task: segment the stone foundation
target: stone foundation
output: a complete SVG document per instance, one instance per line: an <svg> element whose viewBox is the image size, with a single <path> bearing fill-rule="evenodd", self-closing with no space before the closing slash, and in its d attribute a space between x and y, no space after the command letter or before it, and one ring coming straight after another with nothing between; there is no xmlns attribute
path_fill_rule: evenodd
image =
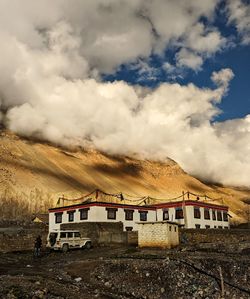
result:
<svg viewBox="0 0 250 299"><path fill-rule="evenodd" d="M184 240L186 239L190 244L209 243L229 244L243 242L250 242L250 230L246 229L227 229L229 230L223 229L182 229L179 231L180 235L180 240Z"/></svg>
<svg viewBox="0 0 250 299"><path fill-rule="evenodd" d="M123 232L123 223L121 222L112 223L106 222L85 222L83 223L75 223L69 224L69 223L61 225L61 229L78 230L80 231L83 237L87 237L91 239L94 246L97 245L116 245L114 244L121 245L138 245L138 232Z"/></svg>
<svg viewBox="0 0 250 299"><path fill-rule="evenodd" d="M33 250L34 248L34 243L37 236L40 235L42 239L43 245L44 248L46 245L46 241L48 232L48 228L46 225L40 224L33 224L35 225L31 225L19 227L6 227L0 228L0 252L22 251L29 250Z"/></svg>

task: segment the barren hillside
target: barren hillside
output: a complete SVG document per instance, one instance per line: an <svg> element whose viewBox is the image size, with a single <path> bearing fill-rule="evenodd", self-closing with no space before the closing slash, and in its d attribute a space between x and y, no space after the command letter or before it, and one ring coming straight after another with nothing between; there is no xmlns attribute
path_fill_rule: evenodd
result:
<svg viewBox="0 0 250 299"><path fill-rule="evenodd" d="M43 143L26 140L3 130L0 135L0 177L1 217L18 217L24 214L45 210L50 206L54 206L59 196L74 198L90 192L97 188L110 193L117 193L121 192L134 196L150 196L158 198L170 198L178 196L184 191L189 191L196 194L205 194L213 198L223 198L217 202L222 203L230 206L232 216L237 220L242 220L246 217L245 213L246 207L241 199L250 198L250 191L212 186L208 186L184 172L177 163L169 159L164 162L157 162L121 156L111 156L95 151L86 151L82 149L66 150Z"/></svg>

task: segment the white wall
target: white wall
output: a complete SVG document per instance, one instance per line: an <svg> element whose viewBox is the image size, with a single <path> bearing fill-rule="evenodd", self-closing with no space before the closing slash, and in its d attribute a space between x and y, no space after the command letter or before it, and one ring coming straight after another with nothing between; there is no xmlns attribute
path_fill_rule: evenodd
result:
<svg viewBox="0 0 250 299"><path fill-rule="evenodd" d="M80 214L79 209L76 209L74 215L74 222L70 222L68 221L68 217L67 210L63 211L62 219L62 223L69 223L92 222L123 222L124 226L124 230L126 230L126 227L131 227L134 229L132 230L137 230L137 224L140 220L140 214L138 209L134 209L133 218L133 220L129 221L130 220L125 220L125 215L124 208L120 208L117 209L116 215L116 219L108 219L107 216L107 212L106 207L100 206L90 206L88 212L88 219L84 220L80 220ZM55 215L56 211L54 212L50 212L49 215L49 230L51 231L56 229L60 229L60 224L56 224L55 221ZM155 221L156 219L156 214L155 210L148 210L147 217L147 221ZM126 209L132 210L132 208L128 207L129 208L125 208Z"/></svg>
<svg viewBox="0 0 250 299"><path fill-rule="evenodd" d="M49 231L52 231L60 228L60 225L55 224L55 216L53 215L56 215L52 212L49 212Z"/></svg>
<svg viewBox="0 0 250 299"><path fill-rule="evenodd" d="M196 224L200 225L200 228L206 228L206 225L209 225L211 229L212 228L217 228L220 226L223 228L229 228L229 222L223 221L223 211L221 211L222 213L222 221L214 220L213 221L212 214L212 209L209 209L210 215L210 220L206 219L204 219L204 209L206 208L200 207L201 218L199 219L194 218L194 206L190 205L184 207L185 225L186 228L196 228ZM184 224L184 219L175 219L175 208L174 207L168 209L169 213L169 221L173 221L178 223L180 224ZM163 221L163 208L159 209L157 209L157 217L158 221ZM217 217L217 209L216 211L216 219Z"/></svg>
<svg viewBox="0 0 250 299"><path fill-rule="evenodd" d="M126 208L122 207L117 209L116 215L116 219L107 219L107 214L106 207L100 206L90 206L88 213L88 220L80 220L80 214L79 209L76 209L74 215L74 223L85 222L123 222L124 226L124 230L126 230L126 227L131 227L135 230L138 230L137 222L140 222L140 215L138 209L134 208L133 220L131 221L125 220L125 214L124 209L133 209L131 206ZM223 228L229 228L229 222L214 220L212 218L212 209L210 209L210 220L204 219L204 208L200 206L201 218L199 219L194 218L194 206L190 205L186 205L184 208L184 213L185 219L175 219L175 207L168 208L169 214L169 221L177 222L178 224L185 225L186 228L196 228L195 225L196 224L200 225L200 228L207 228L204 226L208 225L212 228L217 228L220 226ZM156 210L148 210L147 217L147 222L154 221L164 221L163 216L163 208L159 208ZM60 225L55 223L55 217L54 212L49 212L49 231L61 228ZM62 218L62 223L68 223L68 217L67 210L64 210ZM73 210L73 208L69 208L68 210Z"/></svg>
<svg viewBox="0 0 250 299"><path fill-rule="evenodd" d="M212 209L209 209L210 219L204 219L204 212L205 208L201 207L200 208L200 212L201 216L200 219L196 218L194 218L194 207L192 206L188 206L187 209L188 218L189 218L188 228L195 228L195 224L201 225L200 226L200 228L206 228L206 225L210 226L210 228L218 228L219 226L223 228L228 228L229 226L229 222L223 221L223 211L221 211L222 215L222 221L218 221L217 218L217 210L213 209L216 211L216 220L213 220L212 213Z"/></svg>

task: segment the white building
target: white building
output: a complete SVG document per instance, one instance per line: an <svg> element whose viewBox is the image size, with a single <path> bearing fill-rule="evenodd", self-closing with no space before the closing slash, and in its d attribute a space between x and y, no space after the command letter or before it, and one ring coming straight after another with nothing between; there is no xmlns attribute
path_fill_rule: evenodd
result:
<svg viewBox="0 0 250 299"><path fill-rule="evenodd" d="M228 210L228 206L218 205L212 204L199 201L187 200L188 201L171 202L154 205L156 209L157 216L157 220L168 220L176 222L182 225L186 228L229 228Z"/></svg>
<svg viewBox="0 0 250 299"><path fill-rule="evenodd" d="M137 230L137 222L144 221L155 221L156 217L155 208L147 206L138 206L121 204L98 202L93 202L91 203L87 203L76 205L57 208L49 209L49 230L51 231L60 228L60 224L65 223L95 222L123 222L124 230Z"/></svg>
<svg viewBox="0 0 250 299"><path fill-rule="evenodd" d="M179 239L178 224L173 222L165 221L159 221L155 222L142 222L138 223L138 243L139 247L154 247L167 248L171 248L175 247L179 245Z"/></svg>
<svg viewBox="0 0 250 299"><path fill-rule="evenodd" d="M228 207L226 206L205 203L200 201L186 200L188 201L169 202L153 205L141 206L102 202L93 202L85 203L69 206L60 207L49 209L49 230L52 231L60 228L61 223L101 222L122 222L124 226L124 230L138 230L138 222L170 221L175 222L187 228L229 228L228 213Z"/></svg>

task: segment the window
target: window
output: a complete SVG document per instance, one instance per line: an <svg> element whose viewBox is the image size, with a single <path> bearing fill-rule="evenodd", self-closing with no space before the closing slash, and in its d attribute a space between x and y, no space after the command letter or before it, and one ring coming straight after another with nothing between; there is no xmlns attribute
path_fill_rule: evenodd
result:
<svg viewBox="0 0 250 299"><path fill-rule="evenodd" d="M74 235L75 238L80 238L80 233L79 232L75 232Z"/></svg>
<svg viewBox="0 0 250 299"><path fill-rule="evenodd" d="M133 231L133 227L125 227L126 231Z"/></svg>
<svg viewBox="0 0 250 299"><path fill-rule="evenodd" d="M55 223L62 223L62 214L64 213L55 213Z"/></svg>
<svg viewBox="0 0 250 299"><path fill-rule="evenodd" d="M184 218L183 213L183 209L181 208L176 208L175 213L175 219L183 219Z"/></svg>
<svg viewBox="0 0 250 299"><path fill-rule="evenodd" d="M172 230L172 226L170 224L169 229L170 232Z"/></svg>
<svg viewBox="0 0 250 299"><path fill-rule="evenodd" d="M61 232L60 234L60 238L66 238L66 232Z"/></svg>
<svg viewBox="0 0 250 299"><path fill-rule="evenodd" d="M221 211L217 211L217 219L218 221L222 221L222 215Z"/></svg>
<svg viewBox="0 0 250 299"><path fill-rule="evenodd" d="M200 208L198 207L194 207L194 218L199 219L201 218Z"/></svg>
<svg viewBox="0 0 250 299"><path fill-rule="evenodd" d="M214 227L215 228L217 228L216 224Z"/></svg>
<svg viewBox="0 0 250 299"><path fill-rule="evenodd" d="M174 229L175 233L177 230L175 226Z"/></svg>
<svg viewBox="0 0 250 299"><path fill-rule="evenodd" d="M222 229L222 226L218 226L219 229Z"/></svg>
<svg viewBox="0 0 250 299"><path fill-rule="evenodd" d="M70 211L66 212L68 213L68 220L69 222L73 222L74 220L74 215L75 211Z"/></svg>
<svg viewBox="0 0 250 299"><path fill-rule="evenodd" d="M204 219L210 220L210 213L209 209L206 209L205 207L204 212Z"/></svg>
<svg viewBox="0 0 250 299"><path fill-rule="evenodd" d="M227 222L228 220L228 216L227 212L223 212L223 221Z"/></svg>
<svg viewBox="0 0 250 299"><path fill-rule="evenodd" d="M115 208L106 208L107 214L107 219L116 219L116 215L117 209Z"/></svg>
<svg viewBox="0 0 250 299"><path fill-rule="evenodd" d="M88 212L89 208L86 208L78 210L80 211L80 220L87 220L88 218Z"/></svg>
<svg viewBox="0 0 250 299"><path fill-rule="evenodd" d="M149 212L145 211L139 211L140 215L140 221L147 221L147 213Z"/></svg>
<svg viewBox="0 0 250 299"><path fill-rule="evenodd" d="M132 221L133 220L133 216L134 210L124 210L125 214L125 220Z"/></svg>
<svg viewBox="0 0 250 299"><path fill-rule="evenodd" d="M163 210L163 220L169 220L169 211L170 210L167 209Z"/></svg>
<svg viewBox="0 0 250 299"><path fill-rule="evenodd" d="M68 238L73 238L73 232L68 232Z"/></svg>
<svg viewBox="0 0 250 299"><path fill-rule="evenodd" d="M205 228L208 229L210 228L210 225L205 225Z"/></svg>
<svg viewBox="0 0 250 299"><path fill-rule="evenodd" d="M216 211L214 210L212 210L212 219L215 220L216 220Z"/></svg>
<svg viewBox="0 0 250 299"><path fill-rule="evenodd" d="M200 224L195 224L195 228L198 229L200 229L201 225L200 227Z"/></svg>

